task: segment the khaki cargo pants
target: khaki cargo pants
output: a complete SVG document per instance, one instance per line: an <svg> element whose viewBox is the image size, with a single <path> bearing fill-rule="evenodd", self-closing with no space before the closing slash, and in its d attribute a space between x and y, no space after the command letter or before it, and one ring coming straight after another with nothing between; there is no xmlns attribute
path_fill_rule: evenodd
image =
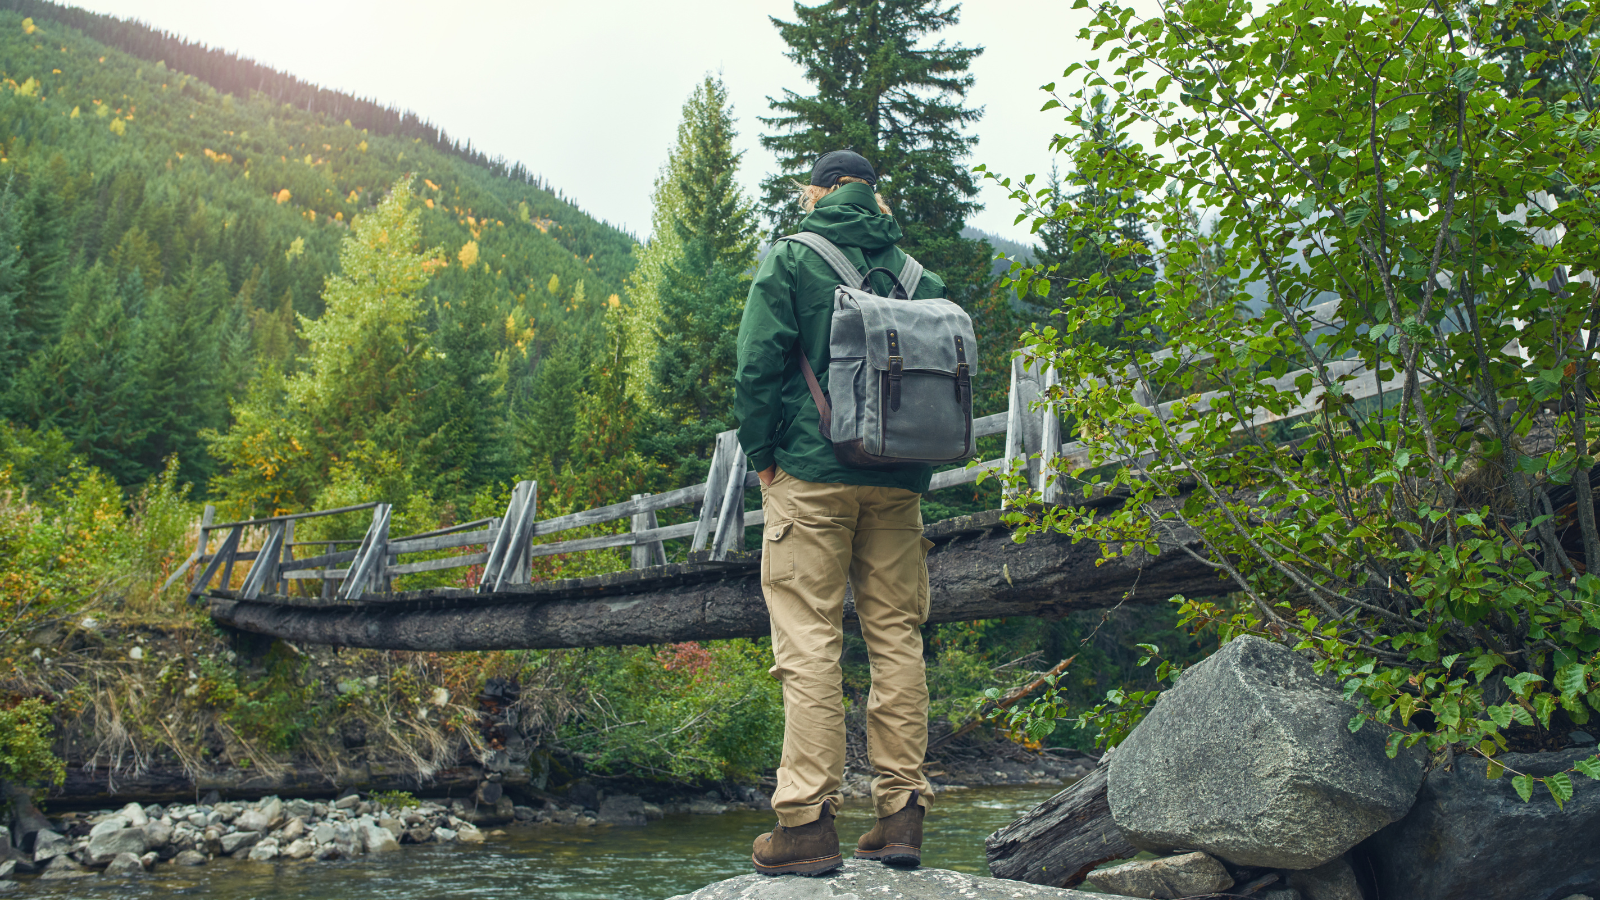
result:
<svg viewBox="0 0 1600 900"><path fill-rule="evenodd" d="M925 808L931 791L922 771L927 742L928 697L919 626L928 618L929 591L926 556L931 543L923 539L919 494L902 489L805 482L778 469L771 486L763 489L764 525L762 585L771 620L775 676L782 682L785 711L784 744L772 804L781 825L794 827L816 820L825 799L839 804L846 749L840 661L843 647L842 613L847 581L853 587L855 608L870 656L871 688L866 710L869 759L876 772L872 793L879 818L901 810L911 790L917 790Z"/></svg>

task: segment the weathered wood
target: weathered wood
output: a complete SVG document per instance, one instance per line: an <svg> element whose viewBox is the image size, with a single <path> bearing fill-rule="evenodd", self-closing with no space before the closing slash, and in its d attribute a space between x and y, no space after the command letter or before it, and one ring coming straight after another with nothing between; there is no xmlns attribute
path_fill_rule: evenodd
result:
<svg viewBox="0 0 1600 900"><path fill-rule="evenodd" d="M652 512L693 504L703 499L707 486L703 483L652 495L642 495L637 499L557 517L539 522L532 533L534 538L589 525L598 524L641 513Z"/></svg>
<svg viewBox="0 0 1600 900"><path fill-rule="evenodd" d="M380 505L378 501L324 510L319 510L264 518L221 523L208 526L210 530L218 530L243 526L261 526L283 521L326 516L372 509Z"/></svg>
<svg viewBox="0 0 1600 900"><path fill-rule="evenodd" d="M531 555L540 557L600 549L638 545L693 536L698 526L698 522L690 522L638 532L631 532L536 545L531 548Z"/></svg>
<svg viewBox="0 0 1600 900"><path fill-rule="evenodd" d="M660 540L634 544L631 554L631 567L637 569L644 568L654 565L665 565L667 561L663 544ZM655 511L646 511L633 514L631 524L633 533L651 531L659 527ZM650 495L644 494L634 494L632 500L637 501Z"/></svg>
<svg viewBox="0 0 1600 900"><path fill-rule="evenodd" d="M270 528L266 539L260 548L242 587L242 592L247 599L252 599L277 580L277 563L287 523L278 523Z"/></svg>
<svg viewBox="0 0 1600 900"><path fill-rule="evenodd" d="M391 553L404 554L432 551L492 542L496 535L496 530L486 528L474 531L449 534L438 536L416 536L393 539L389 545Z"/></svg>
<svg viewBox="0 0 1600 900"><path fill-rule="evenodd" d="M1046 408L1043 412L1043 425L1037 487L1045 504L1057 503L1059 492L1059 475L1055 468L1054 462L1059 452L1061 444L1061 423L1056 408ZM1053 365L1045 371L1044 388L1046 394L1059 385L1059 372Z"/></svg>
<svg viewBox="0 0 1600 900"><path fill-rule="evenodd" d="M357 599L363 594L387 555L386 549L391 505L379 503L374 509L373 519L339 592L340 599L346 600Z"/></svg>
<svg viewBox="0 0 1600 900"><path fill-rule="evenodd" d="M208 504L204 507L199 528L196 549L163 583L159 592L163 592L179 579L186 571L205 556L207 537L207 530L215 516L216 509L214 505Z"/></svg>
<svg viewBox="0 0 1600 900"><path fill-rule="evenodd" d="M974 439L1005 433L1009 412L1003 412L986 416L974 418L973 423Z"/></svg>
<svg viewBox="0 0 1600 900"><path fill-rule="evenodd" d="M486 552L392 565L387 568L387 575L393 576L476 565L487 562L488 557Z"/></svg>
<svg viewBox="0 0 1600 900"><path fill-rule="evenodd" d="M517 569L528 556L526 546L534 526L537 498L536 482L522 480L515 487L509 501L503 525L488 550L488 558L484 566L479 589L483 591L498 590L511 583L525 583L526 579L516 580Z"/></svg>
<svg viewBox="0 0 1600 900"><path fill-rule="evenodd" d="M350 562L356 558L359 550L349 550L298 559L285 563L282 568L283 572L300 571L311 569L324 568L335 564Z"/></svg>
<svg viewBox="0 0 1600 900"><path fill-rule="evenodd" d="M710 569L676 565L623 572L570 582L529 585L501 592L434 591L332 606L289 597L245 601L213 592L212 615L218 623L294 641L377 648L436 651L605 646L760 636L770 632L757 566L724 564ZM998 522L998 512L932 525L926 533L936 546L929 556L932 623L1023 615L1060 616L1077 609L1109 607L1120 602L1160 602L1180 591L1191 596L1216 595L1229 588L1209 569L1168 544L1154 557L1137 550L1099 564L1099 546L1045 533L1018 545Z"/></svg>
<svg viewBox="0 0 1600 900"><path fill-rule="evenodd" d="M1107 768L1103 765L986 838L986 854L993 877L1056 887L1073 887L1081 883L1087 874L1103 862L1135 856L1138 851L1121 836L1112 820L1107 799Z"/></svg>
<svg viewBox="0 0 1600 900"><path fill-rule="evenodd" d="M720 561L728 559L730 552L742 551L746 518L744 506L745 491L744 484L749 462L735 438L731 442L731 461L729 473L717 518L716 530L711 543L712 559Z"/></svg>
<svg viewBox="0 0 1600 900"><path fill-rule="evenodd" d="M514 536L499 587L528 584L531 579L531 565L532 557L529 551L532 537L532 532L537 522L538 486L537 481L527 481L523 498L524 514L522 523Z"/></svg>
<svg viewBox="0 0 1600 900"><path fill-rule="evenodd" d="M1003 469L1004 459L995 459L982 462L971 468L958 468L934 473L930 482L929 492L976 482L983 472L996 472Z"/></svg>
<svg viewBox="0 0 1600 900"><path fill-rule="evenodd" d="M734 456L742 452L738 445L736 431L725 431L716 436L712 459L710 463L701 510L691 543L690 554L705 550L715 533L728 479L735 463Z"/></svg>
<svg viewBox="0 0 1600 900"><path fill-rule="evenodd" d="M225 559L231 559L232 554L236 550L242 531L240 527L229 531L218 551L210 560L202 571L188 595L188 601L192 603L198 599L199 595L210 587L210 580L223 564ZM206 532L202 529L202 542ZM224 588L230 587L225 583Z"/></svg>
<svg viewBox="0 0 1600 900"><path fill-rule="evenodd" d="M1023 424L1024 406L1019 400L1022 359L1013 357L1010 368L1010 381L1008 393L1007 419L1003 454L998 468L1002 475L1010 473L1014 468L1016 463L1024 457L1023 436ZM1007 488L1003 493L1008 505L1015 492Z"/></svg>
<svg viewBox="0 0 1600 900"><path fill-rule="evenodd" d="M456 766L439 770L430 778L422 781L405 768L374 763L330 769L305 764L265 773L258 767L189 773L177 765L156 765L136 771L111 772L104 768L88 769L74 762L68 765L64 783L49 789L46 803L52 812L113 807L133 801L144 803L194 803L197 796L215 789L227 800L249 800L274 795L310 798L332 797L348 788L370 791L402 790L430 796L468 793L485 777L478 766Z"/></svg>

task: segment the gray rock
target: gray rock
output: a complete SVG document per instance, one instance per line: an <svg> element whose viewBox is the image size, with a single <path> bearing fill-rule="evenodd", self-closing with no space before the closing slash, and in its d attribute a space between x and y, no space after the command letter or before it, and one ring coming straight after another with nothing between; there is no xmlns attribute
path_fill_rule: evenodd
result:
<svg viewBox="0 0 1600 900"><path fill-rule="evenodd" d="M1280 872L1287 886L1297 891L1304 900L1365 900L1352 866L1346 857L1341 857L1315 869L1296 871L1284 871Z"/></svg>
<svg viewBox="0 0 1600 900"><path fill-rule="evenodd" d="M1152 860L1138 860L1094 871L1085 880L1105 892L1155 900L1168 900L1222 891L1233 886L1234 881L1221 863L1204 853L1196 852L1167 858Z"/></svg>
<svg viewBox="0 0 1600 900"><path fill-rule="evenodd" d="M250 849L248 860L255 862L269 862L279 857L279 844L274 840L268 837L255 845Z"/></svg>
<svg viewBox="0 0 1600 900"><path fill-rule="evenodd" d="M124 877L143 874L145 870L139 856L132 853L123 852L116 855L109 863L104 871L105 875L112 877Z"/></svg>
<svg viewBox="0 0 1600 900"><path fill-rule="evenodd" d="M401 837L403 843L421 844L430 842L433 838L433 828L425 823L409 827Z"/></svg>
<svg viewBox="0 0 1600 900"><path fill-rule="evenodd" d="M6 895L19 892L22 890L21 884L15 881L0 881L0 895Z"/></svg>
<svg viewBox="0 0 1600 900"><path fill-rule="evenodd" d="M447 843L455 841L458 836L458 832L452 829L443 826L433 829L433 835L438 842Z"/></svg>
<svg viewBox="0 0 1600 900"><path fill-rule="evenodd" d="M342 856L339 846L335 844L325 844L317 847L313 854L313 858L319 861L338 859Z"/></svg>
<svg viewBox="0 0 1600 900"><path fill-rule="evenodd" d="M313 842L303 837L292 841L282 850L282 857L291 860L302 860L311 856L316 848Z"/></svg>
<svg viewBox="0 0 1600 900"><path fill-rule="evenodd" d="M362 801L358 794L351 794L337 800L333 806L338 809L352 810L358 807Z"/></svg>
<svg viewBox="0 0 1600 900"><path fill-rule="evenodd" d="M145 870L151 870L160 859L160 855L156 851L151 851L144 854L140 857L140 861Z"/></svg>
<svg viewBox="0 0 1600 900"><path fill-rule="evenodd" d="M360 855L363 850L359 836L350 823L340 822L334 825L334 838L333 843L344 858L353 858Z"/></svg>
<svg viewBox="0 0 1600 900"><path fill-rule="evenodd" d="M598 817L600 822L616 825L629 826L642 826L646 824L643 799L633 795L614 795L606 798L601 805ZM533 817L530 809L529 818Z"/></svg>
<svg viewBox="0 0 1600 900"><path fill-rule="evenodd" d="M182 851L175 856L173 861L175 865L190 867L203 865L207 862L207 858L205 854L192 849Z"/></svg>
<svg viewBox="0 0 1600 900"><path fill-rule="evenodd" d="M148 816L143 806L130 802L116 814L126 819L129 826L134 827L142 827L150 822Z"/></svg>
<svg viewBox="0 0 1600 900"><path fill-rule="evenodd" d="M173 835L173 829L171 825L159 820L149 822L143 828L146 838L147 847L154 848L159 848L169 843Z"/></svg>
<svg viewBox="0 0 1600 900"><path fill-rule="evenodd" d="M286 844L298 839L305 835L307 830L305 822L301 817L294 817L288 819L273 836L282 844Z"/></svg>
<svg viewBox="0 0 1600 900"><path fill-rule="evenodd" d="M774 877L749 874L714 883L689 894L681 895L670 900L874 900L879 897L901 900L1085 900L1117 900L1113 895L1089 893L976 876L936 868L898 869L867 861L847 859L842 868L828 875L814 878Z"/></svg>
<svg viewBox="0 0 1600 900"><path fill-rule="evenodd" d="M333 823L327 822L320 822L312 830L312 839L319 844L327 844L333 842L335 835L335 831Z"/></svg>
<svg viewBox="0 0 1600 900"><path fill-rule="evenodd" d="M268 829L278 828L284 821L286 816L283 803L277 796L270 796L259 802L258 809L268 820Z"/></svg>
<svg viewBox="0 0 1600 900"><path fill-rule="evenodd" d="M91 829L88 836L92 838L104 834L122 830L130 827L133 823L122 815L110 815L99 820Z"/></svg>
<svg viewBox="0 0 1600 900"><path fill-rule="evenodd" d="M221 852L230 856L248 848L252 847L262 839L262 833L250 831L239 831L223 835L220 839Z"/></svg>
<svg viewBox="0 0 1600 900"><path fill-rule="evenodd" d="M356 821L355 827L362 849L368 853L378 853L387 852L399 849L399 844L394 835L388 830L369 817L364 817Z"/></svg>
<svg viewBox="0 0 1600 900"><path fill-rule="evenodd" d="M40 877L40 880L64 880L88 877L93 877L95 872L82 866L65 854L52 859Z"/></svg>
<svg viewBox="0 0 1600 900"><path fill-rule="evenodd" d="M513 808L513 813L517 822L528 822L533 820L536 815L536 810L528 806L515 805Z"/></svg>
<svg viewBox="0 0 1600 900"><path fill-rule="evenodd" d="M71 843L62 835L52 830L46 829L35 832L34 863L45 863L54 858L66 854L70 849Z"/></svg>
<svg viewBox="0 0 1600 900"><path fill-rule="evenodd" d="M1575 795L1560 809L1542 786L1536 785L1533 801L1524 803L1516 793L1510 775L1491 781L1486 778L1486 761L1473 757L1457 757L1452 765L1431 771L1410 814L1365 842L1360 849L1372 871L1380 897L1413 900L1531 900L1600 893L1600 783L1579 775L1570 776ZM1575 762L1593 755L1592 747L1555 753L1509 754L1499 758L1507 768L1539 777L1570 769Z"/></svg>
<svg viewBox="0 0 1600 900"><path fill-rule="evenodd" d="M456 841L463 843L484 843L486 839L485 833L481 830L469 824L463 824L457 834Z"/></svg>
<svg viewBox="0 0 1600 900"><path fill-rule="evenodd" d="M218 816L221 822L226 823L231 823L236 819L239 814L239 809L231 804L218 804L213 807L212 812Z"/></svg>
<svg viewBox="0 0 1600 900"><path fill-rule="evenodd" d="M726 805L703 798L696 798L690 802L688 811L695 815L719 815L724 813L729 809Z"/></svg>
<svg viewBox="0 0 1600 900"><path fill-rule="evenodd" d="M86 850L87 863L97 866L108 864L120 854L128 853L136 857L146 852L149 848L144 830L137 828L125 828L120 830L91 834Z"/></svg>
<svg viewBox="0 0 1600 900"><path fill-rule="evenodd" d="M303 799L293 799L282 804L285 816L307 819L314 815L314 805L310 802Z"/></svg>
<svg viewBox="0 0 1600 900"><path fill-rule="evenodd" d="M17 861L14 859L8 859L0 863L0 881L7 881L13 879L17 868Z"/></svg>
<svg viewBox="0 0 1600 900"><path fill-rule="evenodd" d="M1260 898L1260 900L1303 900L1297 891L1287 888L1269 888L1253 896Z"/></svg>
<svg viewBox="0 0 1600 900"><path fill-rule="evenodd" d="M1179 684L1164 693L1151 713L1110 756L1108 798L1113 820L1131 844L1157 852L1199 849L1238 865L1296 869L1314 868L1340 856L1356 844L1408 812L1422 778L1423 758L1420 749L1387 758L1384 731L1368 727L1352 735L1347 726L1355 712L1329 680L1316 675L1307 661L1282 646L1249 636L1234 640L1184 674Z"/></svg>
<svg viewBox="0 0 1600 900"><path fill-rule="evenodd" d="M1593 900L1593 898L1582 894L1574 894L1562 899L1565 900Z"/></svg>

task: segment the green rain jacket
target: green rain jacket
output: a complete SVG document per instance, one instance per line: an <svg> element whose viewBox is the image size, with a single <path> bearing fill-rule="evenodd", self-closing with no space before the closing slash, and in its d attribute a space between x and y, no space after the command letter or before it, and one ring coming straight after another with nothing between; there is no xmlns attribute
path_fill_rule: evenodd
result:
<svg viewBox="0 0 1600 900"><path fill-rule="evenodd" d="M840 278L816 252L791 242L778 242L763 261L750 288L738 336L735 402L739 439L754 471L762 471L776 463L787 473L804 481L902 488L920 493L927 490L932 470L928 465L911 464L889 470L845 467L836 459L831 444L819 434L820 415L792 351L798 341L826 391L834 294ZM906 255L894 245L904 235L893 217L879 212L870 186L848 183L821 199L799 227L830 239L863 273L873 266L899 273ZM926 271L913 299L944 297L945 284L938 275ZM888 297L893 282L881 272L873 275L874 292Z"/></svg>

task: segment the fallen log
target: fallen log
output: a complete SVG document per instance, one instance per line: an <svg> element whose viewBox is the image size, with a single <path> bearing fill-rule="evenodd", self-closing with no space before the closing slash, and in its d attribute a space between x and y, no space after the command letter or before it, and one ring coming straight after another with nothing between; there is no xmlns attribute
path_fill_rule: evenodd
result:
<svg viewBox="0 0 1600 900"><path fill-rule="evenodd" d="M1134 856L1139 851L1123 839L1111 818L1107 797L1107 769L1103 764L1073 784L986 838L986 854L993 877L1055 887L1076 887L1095 868L1105 862Z"/></svg>
<svg viewBox="0 0 1600 900"><path fill-rule="evenodd" d="M252 800L271 795L304 798L333 797L349 787L364 791L405 791L422 796L466 796L485 778L483 770L475 765L443 768L427 779L419 779L414 772L373 763L330 771L304 764L270 771L235 769L190 773L177 766L157 766L134 774L70 766L64 784L51 788L46 799L51 810L95 809L121 806L129 802L154 803L195 802L214 789L228 800Z"/></svg>
<svg viewBox="0 0 1600 900"><path fill-rule="evenodd" d="M236 592L216 590L208 594L213 619L219 624L293 641L380 649L449 651L636 645L768 635L770 628L756 563L727 566L668 565L579 579L515 586L493 593L447 590L373 595L353 603L266 595L246 600ZM1136 549L1101 563L1099 545L1046 533L1017 544L994 512L938 523L929 527L930 622L966 621L1019 615L1057 617L1079 609L1108 607L1123 602L1163 602L1176 592L1202 597L1228 590L1214 572L1171 544L1155 556ZM859 627L849 595L843 612L847 627Z"/></svg>
<svg viewBox="0 0 1600 900"><path fill-rule="evenodd" d="M1075 659L1076 655L1062 661L1033 681L1020 687L997 701L987 701L981 706L977 715L953 731L931 742L926 750L930 753L973 731L995 712L1008 709L1047 683L1050 678L1060 675Z"/></svg>

